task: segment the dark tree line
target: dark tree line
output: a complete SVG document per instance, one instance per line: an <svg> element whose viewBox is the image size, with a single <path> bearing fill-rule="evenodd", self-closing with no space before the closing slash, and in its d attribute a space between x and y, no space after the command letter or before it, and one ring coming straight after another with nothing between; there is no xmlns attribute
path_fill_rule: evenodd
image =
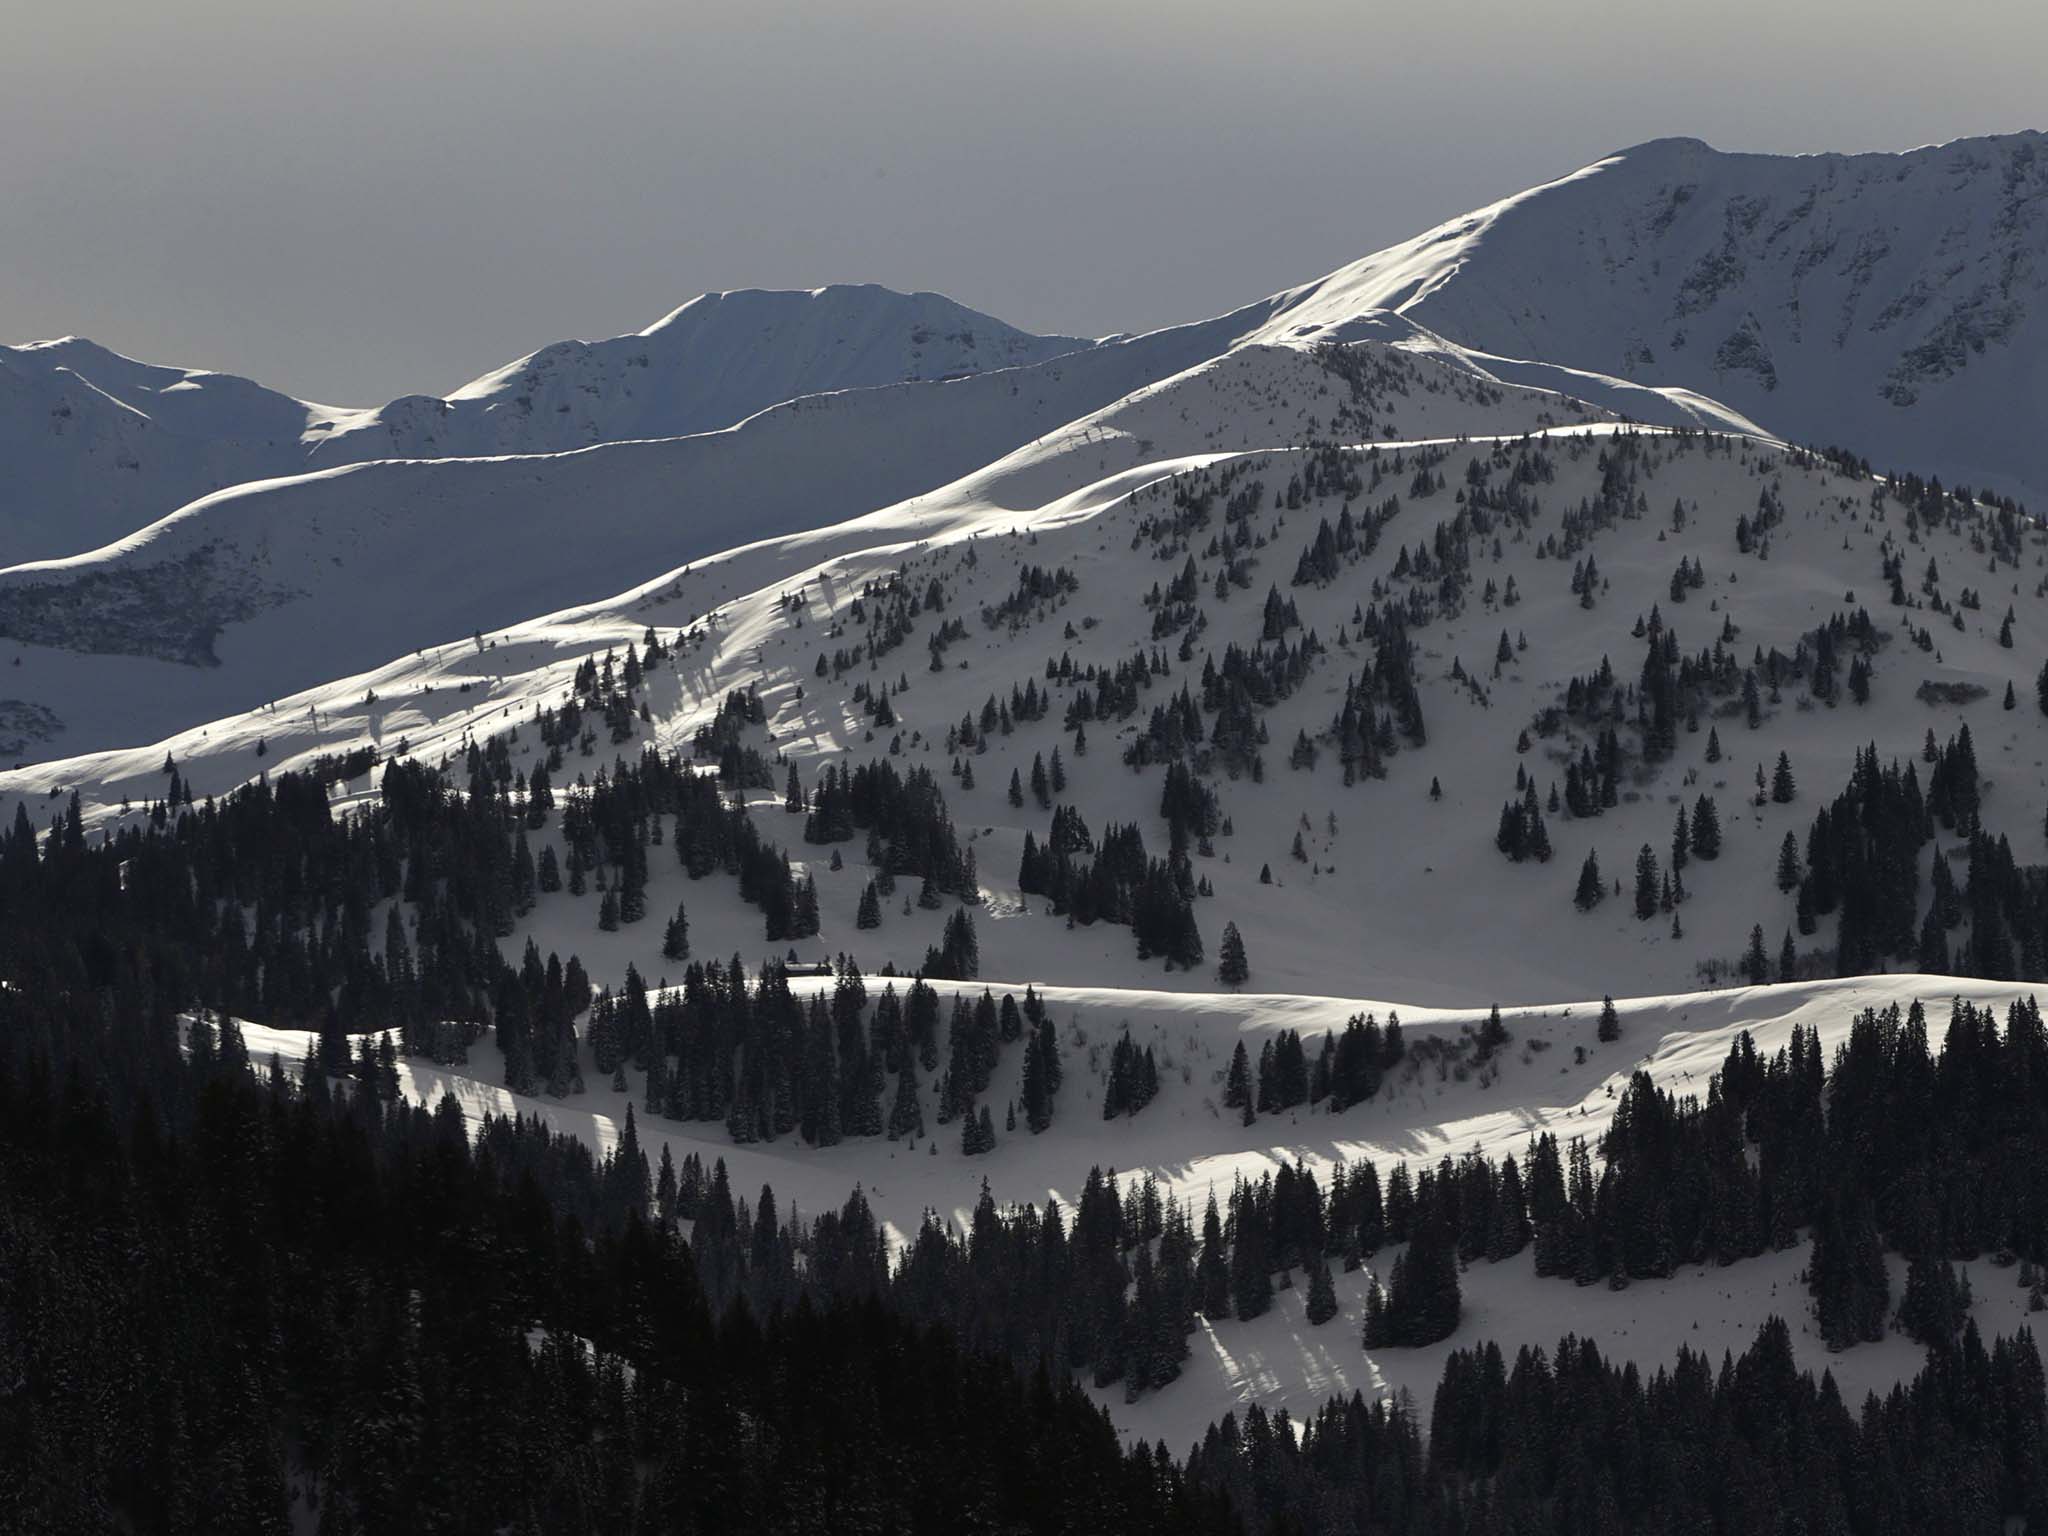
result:
<svg viewBox="0 0 2048 1536"><path fill-rule="evenodd" d="M583 1143L518 1119L468 1126L451 1098L432 1110L330 1088L317 1063L302 1084L216 1054L182 1061L158 975L79 992L0 992L0 1377L1 1524L10 1530L281 1533L294 1529L593 1532L861 1529L937 1532L979 1522L1016 1530L1236 1531L1225 1500L1192 1486L1162 1450L1122 1447L1108 1419L1064 1372L972 1346L877 1283L884 1249L857 1196L838 1225L837 1260L791 1308L717 1307L679 1230L659 1218L630 1117L618 1150L598 1163ZM696 1246L719 1262L718 1203L704 1196ZM157 1001L131 1007L136 982Z"/></svg>
<svg viewBox="0 0 2048 1536"><path fill-rule="evenodd" d="M579 967L553 966L555 993L543 996L544 977L515 971L498 955L497 938L513 925L516 821L478 762L471 794L459 795L432 769L401 760L386 766L380 799L347 819L332 816L324 786L293 774L244 786L230 795L88 840L75 799L40 840L21 809L0 846L0 906L11 943L51 985L72 990L109 975L118 959L143 951L175 981L177 994L209 1007L329 1037L370 1026L398 1029L408 1051L457 1061L491 1024L525 1037L534 1055L546 1055L567 1023L569 1002L587 993ZM375 923L376 906L397 900L416 917L410 932L393 906Z"/></svg>
<svg viewBox="0 0 2048 1536"><path fill-rule="evenodd" d="M1510 1362L1492 1343L1459 1350L1448 1358L1426 1424L1410 1402L1336 1397L1298 1425L1255 1404L1211 1427L1186 1464L1190 1481L1227 1494L1254 1528L1327 1536L1504 1532L1613 1536L1626 1532L1694 1532L1725 1536L1797 1530L1893 1536L1932 1530L1997 1536L2019 1517L2031 1528L2048 1519L2048 1421L2040 1353L2028 1329L1986 1348L1974 1329L1935 1350L1915 1378L1851 1409L1832 1379L1798 1370L1784 1321L1771 1317L1744 1354L1717 1362L1686 1348L1653 1371L1605 1358L1592 1342L1567 1335L1552 1352L1524 1346Z"/></svg>
<svg viewBox="0 0 2048 1536"><path fill-rule="evenodd" d="M751 982L740 958L689 964L679 985L652 995L632 967L621 992L600 992L590 1010L589 1038L597 1068L607 1074L629 1065L644 1074L646 1113L676 1120L723 1123L735 1143L771 1142L794 1134L811 1145L828 1146L852 1137L922 1136L924 1093L920 1071L934 1080L936 1121L942 1125L976 1109L1004 1047L1021 1041L1026 1054L1023 1093L1027 1123L1034 1133L1051 1124L1061 1073L1058 1041L1043 1002L1029 986L1023 996L956 993L949 1014L940 993L918 976L900 993L893 979L874 998L857 964L841 955L831 989L802 1000L791 988L787 966L770 961Z"/></svg>
<svg viewBox="0 0 2048 1536"><path fill-rule="evenodd" d="M1301 1105L1326 1106L1335 1114L1374 1096L1386 1074L1401 1062L1405 1049L1398 1013L1391 1013L1383 1030L1375 1013L1351 1016L1342 1031L1325 1031L1312 1063L1298 1030L1281 1030L1263 1043L1254 1075L1245 1046L1239 1041L1226 1074L1223 1106L1240 1110L1247 1126L1261 1113L1280 1113Z"/></svg>

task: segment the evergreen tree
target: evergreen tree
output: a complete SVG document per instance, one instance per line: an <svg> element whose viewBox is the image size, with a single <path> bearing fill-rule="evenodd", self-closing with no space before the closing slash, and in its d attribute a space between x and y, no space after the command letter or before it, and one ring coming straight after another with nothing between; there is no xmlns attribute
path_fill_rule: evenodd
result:
<svg viewBox="0 0 2048 1536"><path fill-rule="evenodd" d="M1620 1038L1620 1026L1612 995L1604 997L1597 1029L1597 1039L1603 1043L1612 1043Z"/></svg>
<svg viewBox="0 0 2048 1536"><path fill-rule="evenodd" d="M1776 885L1781 892L1790 892L1798 888L1803 878L1803 872L1797 837L1793 832L1788 830L1782 840L1776 871Z"/></svg>
<svg viewBox="0 0 2048 1536"><path fill-rule="evenodd" d="M1240 1109L1244 1125L1251 1125L1255 1119L1253 1095L1248 1056L1244 1043L1241 1038L1236 1044L1228 1070L1223 1098L1224 1107Z"/></svg>
<svg viewBox="0 0 2048 1536"><path fill-rule="evenodd" d="M1967 1321L1972 1299L1969 1281L1948 1262L1928 1254L1916 1255L1909 1264L1906 1287L1899 1311L1899 1323L1913 1337L1929 1347L1948 1347Z"/></svg>
<svg viewBox="0 0 2048 1536"><path fill-rule="evenodd" d="M1770 968L1762 929L1760 924L1753 926L1742 967L1744 977L1750 985L1761 985L1769 980Z"/></svg>
<svg viewBox="0 0 2048 1536"><path fill-rule="evenodd" d="M1881 1244L1866 1202L1853 1192L1838 1200L1831 1200L1816 1226L1808 1275L1822 1338L1829 1350L1839 1351L1856 1343L1882 1339L1888 1303L1888 1280Z"/></svg>
<svg viewBox="0 0 2048 1536"><path fill-rule="evenodd" d="M686 905L679 901L676 912L666 927L661 952L665 959L679 962L687 960L690 954Z"/></svg>
<svg viewBox="0 0 2048 1536"><path fill-rule="evenodd" d="M1328 1266L1321 1256L1311 1258L1308 1266L1310 1281L1305 1311L1308 1322L1313 1326L1319 1326L1337 1314L1339 1308Z"/></svg>
<svg viewBox="0 0 2048 1536"><path fill-rule="evenodd" d="M1368 1351L1386 1348L1393 1342L1387 1320L1387 1294L1374 1274L1368 1281L1363 1326L1363 1345Z"/></svg>
<svg viewBox="0 0 2048 1536"><path fill-rule="evenodd" d="M1027 1038L1022 1087L1027 1126L1034 1134L1042 1132L1053 1122L1055 1096L1059 1082L1058 1047L1050 1018L1042 1016Z"/></svg>
<svg viewBox="0 0 2048 1536"><path fill-rule="evenodd" d="M1235 1238L1231 1248L1230 1283L1234 1315L1241 1321L1248 1321L1265 1313L1271 1305L1271 1270L1264 1214L1253 1191L1241 1184L1233 1197Z"/></svg>
<svg viewBox="0 0 2048 1536"><path fill-rule="evenodd" d="M1606 888L1599 868L1596 852L1589 851L1580 871L1574 899L1575 905L1582 911L1589 911L1605 898Z"/></svg>
<svg viewBox="0 0 2048 1536"><path fill-rule="evenodd" d="M892 1141L907 1137L914 1140L924 1135L925 1127L914 1059L907 1053L898 1074L897 1088L888 1123L887 1136Z"/></svg>
<svg viewBox="0 0 2048 1536"><path fill-rule="evenodd" d="M1771 799L1778 804L1790 803L1795 797L1795 785L1788 754L1781 750L1778 755L1771 782Z"/></svg>
<svg viewBox="0 0 2048 1536"><path fill-rule="evenodd" d="M1234 922L1227 922L1221 939L1218 978L1227 986L1242 986L1249 976L1248 958L1242 938Z"/></svg>
<svg viewBox="0 0 2048 1536"><path fill-rule="evenodd" d="M1692 822L1692 853L1699 859L1711 861L1717 858L1721 848L1721 832L1716 804L1710 796L1702 794L1695 804Z"/></svg>
<svg viewBox="0 0 2048 1536"><path fill-rule="evenodd" d="M1203 1224L1200 1253L1195 1272L1196 1308L1206 1317L1219 1322L1232 1316L1232 1297L1230 1268L1226 1254L1218 1205L1212 1188L1208 1198Z"/></svg>
<svg viewBox="0 0 2048 1536"><path fill-rule="evenodd" d="M1660 897L1657 860L1653 848L1647 843L1641 846L1636 864L1635 913L1639 920L1646 920L1657 914Z"/></svg>

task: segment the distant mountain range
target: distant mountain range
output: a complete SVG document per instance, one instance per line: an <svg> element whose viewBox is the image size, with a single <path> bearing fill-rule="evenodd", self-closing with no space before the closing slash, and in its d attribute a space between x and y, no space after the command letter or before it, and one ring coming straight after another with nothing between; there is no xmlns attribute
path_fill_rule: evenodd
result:
<svg viewBox="0 0 2048 1536"><path fill-rule="evenodd" d="M1791 440L1830 442L2035 501L2048 483L2048 446L2034 429L2048 385L2042 290L2048 283L2048 154L2038 131L1891 154L1786 156L1721 153L1694 139L1653 140L1376 253L1324 278L1212 322L1156 333L1188 344L1152 348L1156 362L1185 367L1233 342L1422 331L1510 379L1601 395L1638 386L1700 396ZM806 291L706 293L636 335L550 344L443 397L412 395L360 410L302 402L232 375L140 364L78 337L0 349L0 562L75 554L120 537L200 496L242 483L374 459L526 454L721 430L784 400L825 392L947 380L1046 363L1098 345L1080 337L1031 335L938 295L846 284ZM1666 414L1635 389L1645 419Z"/></svg>
<svg viewBox="0 0 2048 1536"><path fill-rule="evenodd" d="M141 364L78 337L0 349L0 455L11 468L0 488L0 561L46 558L97 548L202 496L231 486L375 459L421 459L557 452L625 439L673 437L724 429L769 406L801 396L903 383L950 380L1046 360L1093 345L1079 338L1029 335L932 293L903 294L873 285L840 285L804 292L746 291L700 295L640 333L597 342L558 341L441 397L403 396L375 409L346 409L299 401L237 376Z"/></svg>

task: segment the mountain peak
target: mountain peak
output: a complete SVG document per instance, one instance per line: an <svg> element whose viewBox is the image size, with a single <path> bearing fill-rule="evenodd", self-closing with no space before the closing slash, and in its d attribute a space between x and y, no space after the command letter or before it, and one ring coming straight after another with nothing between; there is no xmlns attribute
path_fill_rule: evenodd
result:
<svg viewBox="0 0 2048 1536"><path fill-rule="evenodd" d="M1882 461L2038 502L2048 493L2048 458L2031 419L2048 383L2048 260L2048 158L2031 130L1896 153L1792 156L1721 151L1693 137L1655 138L1461 217L1276 298L1258 340L1346 339L1374 310L1388 310L1478 354L1554 365L1655 388L1698 391L1792 441L1846 445Z"/></svg>
<svg viewBox="0 0 2048 1536"><path fill-rule="evenodd" d="M873 282L861 283L832 283L808 289L743 288L705 291L675 308L636 335L649 339L680 328L704 327L725 319L811 324L829 316L829 323L883 325L898 323L945 325L986 337L1020 338L1057 344L1065 351L1088 343L1080 337L1036 337L939 293L924 290L901 291Z"/></svg>
<svg viewBox="0 0 2048 1536"><path fill-rule="evenodd" d="M1652 138L1614 151L1607 158L1643 159L1657 157L1675 157L1683 155L1717 155L1724 153L1703 139L1694 136L1672 135Z"/></svg>

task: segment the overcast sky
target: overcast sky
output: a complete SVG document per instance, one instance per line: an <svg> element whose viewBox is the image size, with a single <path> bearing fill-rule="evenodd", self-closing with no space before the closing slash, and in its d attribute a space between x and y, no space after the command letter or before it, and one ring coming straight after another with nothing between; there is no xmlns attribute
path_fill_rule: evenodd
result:
<svg viewBox="0 0 2048 1536"><path fill-rule="evenodd" d="M2033 0L1830 0L1638 5L1480 0L1390 7L1363 0L874 1L788 6L768 0L356 0L315 9L292 0L0 0L0 341L80 333L142 359L231 370L330 404L442 391L550 340L637 331L700 290L860 281L938 290L1026 328L1092 334L1149 328L1226 310L1631 142L1684 133L1732 150L1888 149L2047 124L2048 6Z"/></svg>

